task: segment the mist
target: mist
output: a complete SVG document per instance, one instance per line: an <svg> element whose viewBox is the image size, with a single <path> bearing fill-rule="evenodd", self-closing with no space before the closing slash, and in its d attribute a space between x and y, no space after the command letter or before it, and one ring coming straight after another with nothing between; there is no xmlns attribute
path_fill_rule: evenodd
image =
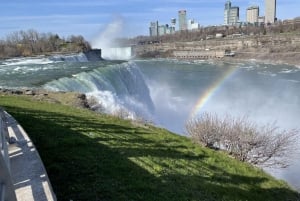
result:
<svg viewBox="0 0 300 201"><path fill-rule="evenodd" d="M255 64L242 64L236 66L237 70L232 76L222 82L201 109L195 113L199 113L206 112L218 114L221 118L224 115L239 117L247 116L253 122L260 126L275 123L279 130L299 129L300 109L300 98L299 94L300 84L296 79L300 79L300 70L293 67L286 67L290 69L283 69L283 67L269 66ZM145 75L151 93L151 97L156 108L155 117L156 123L174 132L185 135L185 123L190 118L201 95L214 81L218 79L219 74L230 65L226 64L222 66L203 64L172 64L172 62L147 62L149 63L140 65ZM300 191L300 153L290 156L293 162L287 169L265 169L270 173L276 177L287 181Z"/></svg>
<svg viewBox="0 0 300 201"><path fill-rule="evenodd" d="M129 47L120 47L118 43L117 45L114 39L122 37L123 34L123 30L125 26L124 21L122 17L115 17L112 21L102 28L99 32L92 40L91 42L92 48L98 48L102 50L102 56L104 59L113 60L129 60L131 57L131 48Z"/></svg>

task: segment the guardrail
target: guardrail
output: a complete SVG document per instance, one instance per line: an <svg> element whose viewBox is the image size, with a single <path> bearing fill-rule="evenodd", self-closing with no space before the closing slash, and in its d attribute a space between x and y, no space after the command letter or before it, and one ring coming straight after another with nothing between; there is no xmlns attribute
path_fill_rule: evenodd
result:
<svg viewBox="0 0 300 201"><path fill-rule="evenodd" d="M9 139L7 127L5 119L5 115L4 111L1 107L0 110L0 201L17 201L15 193L14 185L13 184L10 169L10 161L8 152L8 148L7 144Z"/></svg>

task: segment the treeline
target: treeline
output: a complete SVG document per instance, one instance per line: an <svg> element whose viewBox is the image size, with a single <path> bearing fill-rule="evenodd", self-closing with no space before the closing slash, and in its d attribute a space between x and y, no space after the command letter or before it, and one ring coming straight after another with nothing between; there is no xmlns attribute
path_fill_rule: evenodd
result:
<svg viewBox="0 0 300 201"><path fill-rule="evenodd" d="M5 58L25 56L31 56L43 54L47 54L55 52L64 53L79 52L84 51L92 49L91 48L90 44L85 40L83 36L76 36L72 35L66 38L61 38L58 34L48 33L40 33L32 29L31 30L14 32L10 34L4 39L0 41L0 58Z"/></svg>
<svg viewBox="0 0 300 201"><path fill-rule="evenodd" d="M255 36L264 35L278 34L287 33L295 34L300 32L300 20L297 20L289 22L283 21L279 21L272 25L260 26L249 25L245 26L214 26L202 27L196 30L188 31L178 31L174 34L169 34L155 37L145 36L139 36L134 38L128 39L118 39L116 43L121 45L144 44L149 44L157 42L161 43L168 42L170 43L175 42L189 42L209 39L214 38L217 34L221 34L225 37L236 35L251 35Z"/></svg>

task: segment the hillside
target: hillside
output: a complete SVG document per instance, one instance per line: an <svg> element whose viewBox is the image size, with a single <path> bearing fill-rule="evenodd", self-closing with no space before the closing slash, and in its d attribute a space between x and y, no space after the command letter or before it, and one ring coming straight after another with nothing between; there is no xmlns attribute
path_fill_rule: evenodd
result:
<svg viewBox="0 0 300 201"><path fill-rule="evenodd" d="M0 105L15 117L31 137L39 152L46 168L58 200L124 200L163 201L170 200L174 201L195 200L221 200L225 201L244 200L268 201L275 200L299 200L298 194L289 187L285 182L276 180L261 170L235 160L220 152L207 149L194 144L188 138L171 133L166 130L141 123L122 120L111 116L95 113L86 109L61 104L57 101L48 102L41 99L37 99L33 96L17 96L0 94ZM67 105L70 101L56 97L57 100L62 100Z"/></svg>

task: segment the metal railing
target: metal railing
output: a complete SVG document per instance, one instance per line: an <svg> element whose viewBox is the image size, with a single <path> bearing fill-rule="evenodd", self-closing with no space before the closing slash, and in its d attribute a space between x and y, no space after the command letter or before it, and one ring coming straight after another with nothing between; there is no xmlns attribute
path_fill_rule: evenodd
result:
<svg viewBox="0 0 300 201"><path fill-rule="evenodd" d="M0 201L14 201L18 200L16 198L14 186L12 180L10 169L10 161L8 151L8 145L7 145L9 137L6 123L4 110L0 107Z"/></svg>

